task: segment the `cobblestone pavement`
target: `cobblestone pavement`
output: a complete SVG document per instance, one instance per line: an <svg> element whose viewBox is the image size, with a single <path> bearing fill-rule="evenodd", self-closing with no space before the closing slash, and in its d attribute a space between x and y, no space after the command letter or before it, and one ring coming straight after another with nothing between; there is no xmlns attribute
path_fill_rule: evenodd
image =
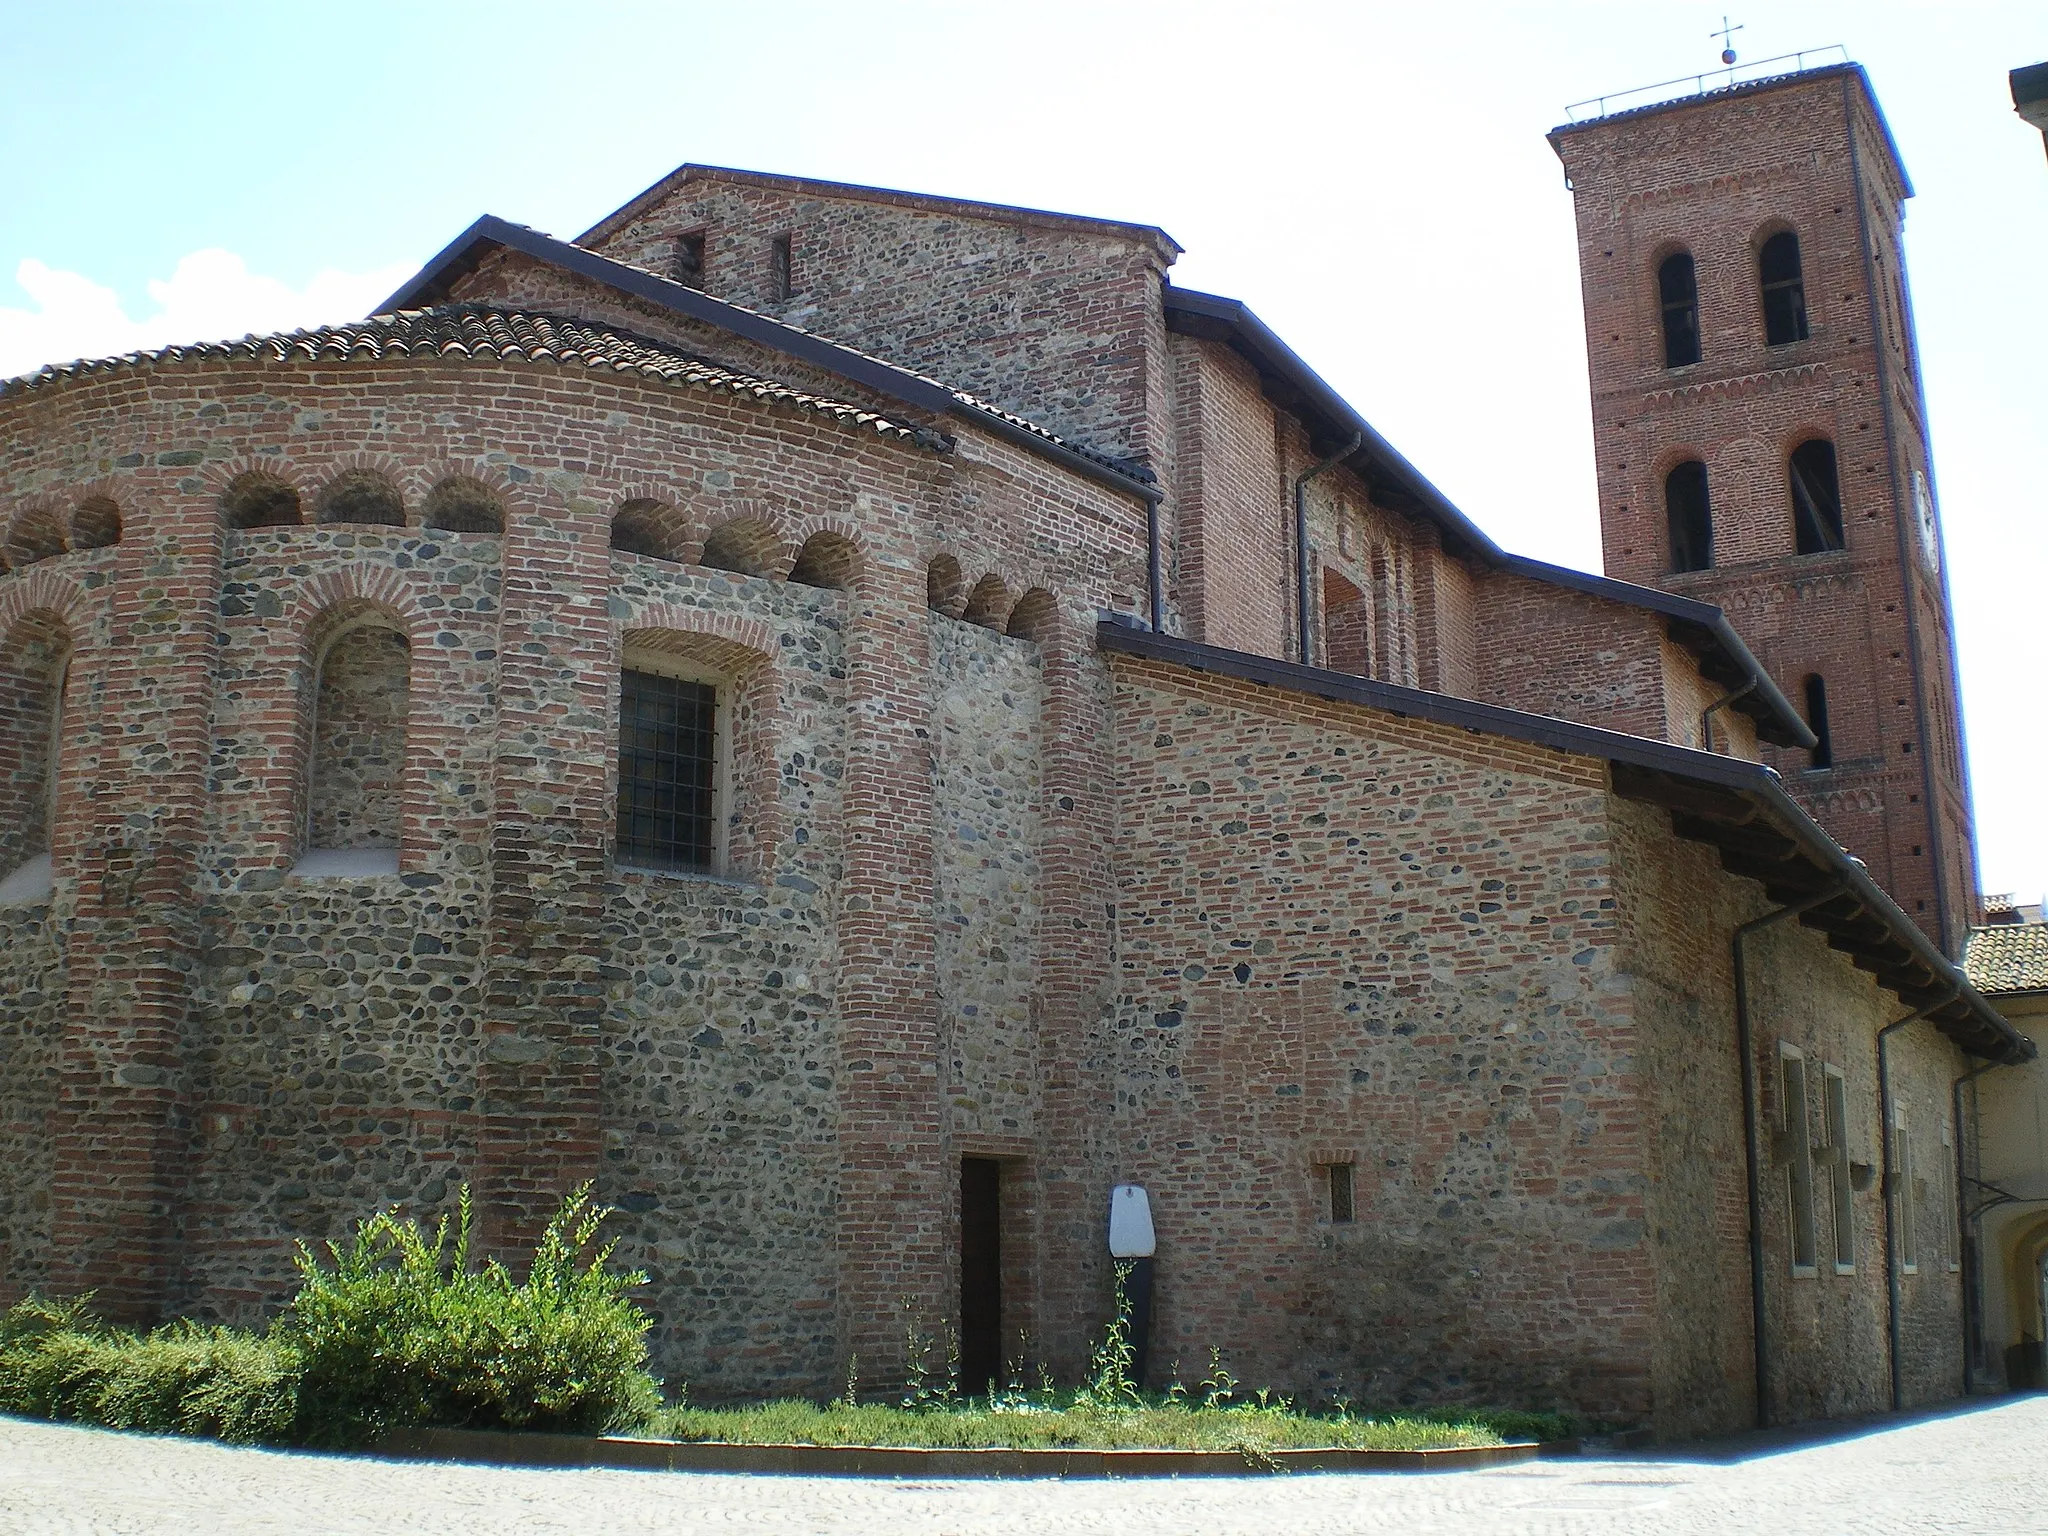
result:
<svg viewBox="0 0 2048 1536"><path fill-rule="evenodd" d="M60 1536L286 1533L430 1533L434 1536L528 1533L796 1533L800 1536L978 1536L982 1533L1340 1533L1401 1532L1405 1536L1753 1533L1779 1529L1807 1536L1901 1532L2048 1533L2040 1486L2048 1437L2048 1397L2030 1397L1820 1436L1758 1436L1677 1451L1584 1457L1468 1472L1426 1475L1322 1475L1116 1482L899 1481L616 1471L500 1469L280 1453L0 1419L0 1532Z"/></svg>

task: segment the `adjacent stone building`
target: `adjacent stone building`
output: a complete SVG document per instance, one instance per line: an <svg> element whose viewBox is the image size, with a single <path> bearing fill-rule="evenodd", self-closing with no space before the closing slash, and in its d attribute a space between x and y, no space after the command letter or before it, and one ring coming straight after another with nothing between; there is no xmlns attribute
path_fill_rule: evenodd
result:
<svg viewBox="0 0 2048 1536"><path fill-rule="evenodd" d="M1955 1224L1931 1185L1886 1205L1886 1165L1934 1166L1951 1082L1973 1060L2021 1061L2033 1050L1758 759L1813 744L1807 725L1715 606L1502 552L1241 304L1172 285L1173 242L1150 227L688 165L572 244L485 218L361 324L54 368L0 389L0 794L0 1287L94 1288L119 1313L260 1319L290 1291L292 1239L328 1235L384 1201L431 1214L470 1184L492 1248L516 1245L582 1180L619 1211L620 1258L647 1270L657 1364L711 1398L899 1378L908 1327L958 1327L970 1378L1023 1359L1075 1376L1110 1302L1103 1219L1113 1184L1145 1186L1160 1235L1154 1377L1203 1369L1212 1345L1241 1378L1323 1398L1562 1405L1676 1435L1945 1396L1958 1389L1962 1292L1942 1261Z"/></svg>

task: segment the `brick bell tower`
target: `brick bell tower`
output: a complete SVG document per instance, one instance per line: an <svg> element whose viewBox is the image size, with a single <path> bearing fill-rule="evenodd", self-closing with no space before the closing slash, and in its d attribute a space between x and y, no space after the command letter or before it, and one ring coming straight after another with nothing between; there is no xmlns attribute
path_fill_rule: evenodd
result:
<svg viewBox="0 0 2048 1536"><path fill-rule="evenodd" d="M1777 75L1567 124L1549 134L1574 193L1587 332L1605 570L1612 576L1720 604L1821 739L1815 751L1764 749L1794 795L1953 956L1979 911L1974 840L1962 749L1952 630L1920 374L1902 259L1902 207L1912 190L1864 70L1849 62Z"/></svg>

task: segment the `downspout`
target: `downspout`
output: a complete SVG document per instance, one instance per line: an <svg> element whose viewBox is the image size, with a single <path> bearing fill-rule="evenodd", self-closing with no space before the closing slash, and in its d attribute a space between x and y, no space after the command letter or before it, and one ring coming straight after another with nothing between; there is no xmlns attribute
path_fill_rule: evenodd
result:
<svg viewBox="0 0 2048 1536"><path fill-rule="evenodd" d="M1701 749L1713 753L1711 726L1712 718L1716 713L1739 700L1756 689L1759 680L1753 675L1748 681L1708 705L1701 715Z"/></svg>
<svg viewBox="0 0 2048 1536"><path fill-rule="evenodd" d="M1163 493L1155 487L1142 490L1147 504L1147 568L1150 627L1154 633L1163 633L1163 588L1160 511Z"/></svg>
<svg viewBox="0 0 2048 1536"><path fill-rule="evenodd" d="M1877 1035L1883 1171L1882 1187L1885 1213L1888 1346L1891 1408L1896 1412L1903 1409L1902 1348L1900 1335L1901 1279L1897 1231L1894 1109L1889 1074L1889 1037L1898 1030L1923 1019L1936 1010L1947 1006L1961 995L1961 984L1952 984L1946 995L1881 1028Z"/></svg>
<svg viewBox="0 0 2048 1536"><path fill-rule="evenodd" d="M1981 1350L1983 1329L1980 1267L1969 1193L1970 1184L1963 1124L1965 1085L2006 1063L1987 1061L1956 1078L1952 1086L1952 1123L1955 1143L1957 1220L1963 1301L1963 1394L1972 1396L1975 1364Z"/></svg>
<svg viewBox="0 0 2048 1536"><path fill-rule="evenodd" d="M1758 1099L1745 953L1748 936L1789 918L1798 917L1845 894L1847 882L1837 882L1803 900L1772 911L1738 926L1733 932L1732 947L1737 1040L1741 1074L1751 1282L1756 1428L1769 1428L1770 1349L1766 1323L1765 1261L1763 1239L1763 1199L1758 1132Z"/></svg>
<svg viewBox="0 0 2048 1536"><path fill-rule="evenodd" d="M1294 491L1298 660L1302 666L1312 666L1308 548L1307 487L1309 482L1337 465L1363 445L1364 434L1357 432L1344 448L1324 459L1295 480Z"/></svg>

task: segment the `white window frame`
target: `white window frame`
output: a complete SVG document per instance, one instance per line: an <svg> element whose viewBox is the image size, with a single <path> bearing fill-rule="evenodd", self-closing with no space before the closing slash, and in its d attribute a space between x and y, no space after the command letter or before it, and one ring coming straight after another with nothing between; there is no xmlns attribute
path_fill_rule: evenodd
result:
<svg viewBox="0 0 2048 1536"><path fill-rule="evenodd" d="M1779 1041L1779 1087L1781 1128L1788 1139L1789 1153L1787 1168L1788 1255L1792 1277L1801 1279L1818 1277L1819 1240L1817 1214L1814 1202L1811 1127L1811 1094L1805 1053L1795 1045ZM1794 1124L1791 1085L1796 1065L1798 1120ZM1802 1237L1807 1258L1801 1259Z"/></svg>
<svg viewBox="0 0 2048 1536"><path fill-rule="evenodd" d="M1856 1274L1855 1251L1854 1189L1848 1149L1848 1114L1845 1070L1831 1063L1822 1063L1823 1104L1822 1109L1824 1131L1828 1138L1830 1188L1834 1233L1834 1271L1839 1277Z"/></svg>
<svg viewBox="0 0 2048 1536"><path fill-rule="evenodd" d="M727 878L730 868L729 843L733 777L732 716L735 687L731 677L690 657L658 650L635 647L622 648L614 676L611 717L612 788L608 836L614 868L650 876L685 879L710 877ZM712 860L709 867L698 869L636 863L620 858L618 850L618 799L621 769L618 757L618 730L623 688L622 674L627 671L644 672L714 688L712 819Z"/></svg>

